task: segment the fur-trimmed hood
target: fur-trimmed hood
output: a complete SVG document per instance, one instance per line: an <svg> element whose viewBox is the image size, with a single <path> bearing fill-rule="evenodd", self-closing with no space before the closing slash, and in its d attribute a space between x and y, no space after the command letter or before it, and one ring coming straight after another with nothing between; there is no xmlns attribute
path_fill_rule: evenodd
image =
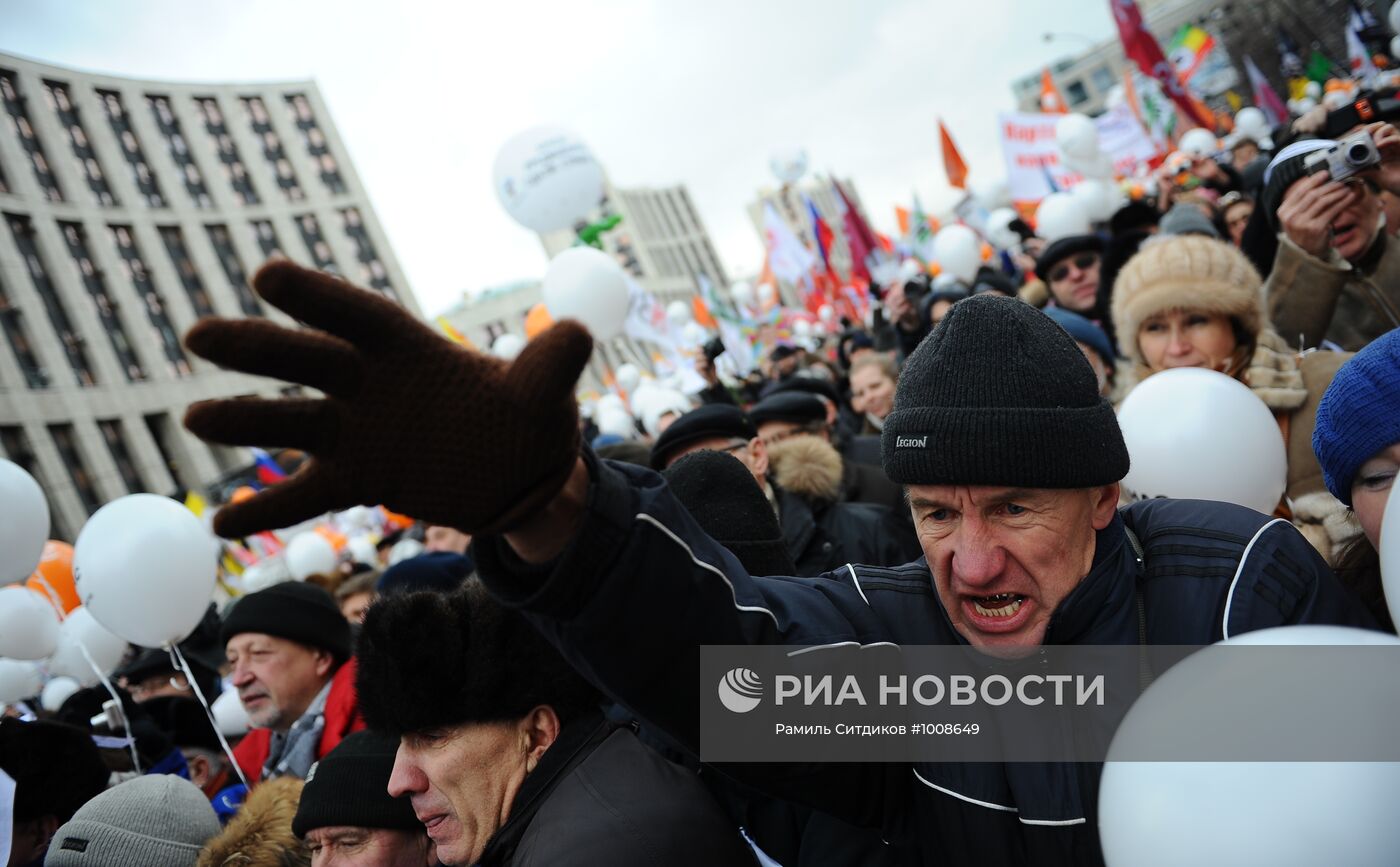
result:
<svg viewBox="0 0 1400 867"><path fill-rule="evenodd" d="M807 499L834 502L840 498L843 474L842 458L833 446L817 436L803 435L788 438L769 447L770 472L778 485L790 492Z"/></svg>
<svg viewBox="0 0 1400 867"><path fill-rule="evenodd" d="M291 830L303 786L302 780L291 777L283 777L262 782L252 790L245 803L221 833L207 844L199 856L196 867L311 867L310 852Z"/></svg>

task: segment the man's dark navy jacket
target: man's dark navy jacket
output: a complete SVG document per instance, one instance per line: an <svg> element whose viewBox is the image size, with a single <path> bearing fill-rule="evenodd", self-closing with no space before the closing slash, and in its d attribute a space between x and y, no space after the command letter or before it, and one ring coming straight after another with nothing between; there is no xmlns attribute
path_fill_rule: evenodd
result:
<svg viewBox="0 0 1400 867"><path fill-rule="evenodd" d="M700 645L755 644L810 646L849 643L942 644L967 643L950 625L923 560L896 568L847 566L817 579L748 576L731 554L704 534L656 474L644 469L605 462L586 456L592 480L587 515L575 539L556 562L536 569L520 562L500 538L477 541L482 578L498 598L525 611L575 666L608 694L694 752L698 747L698 672ZM1201 645L1252 630L1297 623L1375 626L1306 540L1288 522L1225 503L1155 500L1127 506L1097 537L1092 570L1051 616L1046 644L1137 644L1140 632L1136 589L1141 588L1148 644ZM906 863L1075 865L1100 863L1096 810L1100 764L837 764L797 766L731 765L723 770L753 788L815 807L854 824L878 828ZM1124 527L1139 539L1146 555L1140 562Z"/></svg>

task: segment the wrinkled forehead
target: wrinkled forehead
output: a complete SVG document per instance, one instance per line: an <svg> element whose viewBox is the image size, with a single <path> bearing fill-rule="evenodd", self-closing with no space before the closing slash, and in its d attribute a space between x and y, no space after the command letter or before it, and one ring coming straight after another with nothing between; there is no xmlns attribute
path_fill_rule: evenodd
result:
<svg viewBox="0 0 1400 867"><path fill-rule="evenodd" d="M980 508L1011 502L1050 508L1071 502L1084 496L1083 489L1057 489L1003 486L937 485L906 485L906 497L909 503L916 508L923 507L951 508L955 509Z"/></svg>

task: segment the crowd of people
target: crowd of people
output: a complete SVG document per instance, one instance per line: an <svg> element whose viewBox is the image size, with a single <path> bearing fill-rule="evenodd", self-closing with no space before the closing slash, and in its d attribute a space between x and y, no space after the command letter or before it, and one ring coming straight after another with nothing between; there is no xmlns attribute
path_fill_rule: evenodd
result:
<svg viewBox="0 0 1400 867"><path fill-rule="evenodd" d="M1400 457L1400 226L1400 134L1389 121L1346 126L1324 111L1274 131L1272 151L1250 139L1203 160L1085 234L1046 239L1022 221L1017 244L966 281L935 279L919 267L873 289L873 314L802 342L779 342L748 378L722 377L709 354L695 362L707 388L642 418L624 435L602 434L578 408L575 383L593 348L587 332L568 320L535 337L512 363L453 345L380 296L283 260L267 264L253 281L259 295L309 326L297 331L249 321L202 320L186 338L190 350L221 365L320 389L319 403L216 401L193 405L185 424L213 443L305 449L307 460L292 477L218 511L215 530L239 538L363 503L414 516L425 553L389 564L386 551L303 581L282 581L215 607L180 645L187 667L165 650L132 648L108 683L79 690L48 711L36 700L12 703L0 725L0 769L14 784L7 833L10 867L30 865L539 865L1094 864L1104 860L1096 823L1098 764L703 764L698 758L698 647L723 644L1206 644L1275 625L1329 624L1395 632L1380 574L1380 528ZM1114 408L1150 377L1186 366L1216 371L1241 383L1273 413L1287 458L1287 487L1272 514L1200 499L1125 501L1120 485L1131 463ZM1347 179L1310 170L1308 156L1357 131L1372 136L1381 164ZM226 728L205 705L231 692L247 720Z"/></svg>

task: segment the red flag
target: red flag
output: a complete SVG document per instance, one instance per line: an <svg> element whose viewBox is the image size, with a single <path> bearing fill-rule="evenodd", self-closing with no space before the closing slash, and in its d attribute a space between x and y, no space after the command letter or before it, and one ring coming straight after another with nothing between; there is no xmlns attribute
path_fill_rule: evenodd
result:
<svg viewBox="0 0 1400 867"><path fill-rule="evenodd" d="M943 163L950 186L959 189L965 189L965 184L968 171L966 164L941 119L939 125Z"/></svg>
<svg viewBox="0 0 1400 867"><path fill-rule="evenodd" d="M879 246L874 232L864 219L839 182L832 177L832 185L840 200L842 207L842 224L851 258L851 277L868 281L871 279L866 262L868 258Z"/></svg>
<svg viewBox="0 0 1400 867"><path fill-rule="evenodd" d="M1055 84L1050 70L1047 66L1042 73L1040 104L1042 113L1059 114L1064 114L1068 112L1067 104Z"/></svg>
<svg viewBox="0 0 1400 867"><path fill-rule="evenodd" d="M1164 91L1173 101L1184 118L1206 129L1214 129L1213 117L1189 93L1170 62L1166 59L1159 44L1145 26L1134 0L1110 0L1111 10L1118 28L1125 55L1134 62L1143 74L1159 81Z"/></svg>

